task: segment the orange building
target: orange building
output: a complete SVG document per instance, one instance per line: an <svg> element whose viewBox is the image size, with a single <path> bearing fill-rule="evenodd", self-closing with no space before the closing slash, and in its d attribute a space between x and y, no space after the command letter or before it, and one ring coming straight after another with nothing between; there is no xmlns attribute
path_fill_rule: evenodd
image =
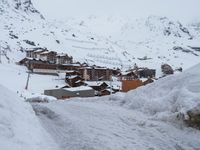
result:
<svg viewBox="0 0 200 150"><path fill-rule="evenodd" d="M122 92L127 92L131 90L135 89L143 85L143 82L141 80L137 79L133 80L122 80Z"/></svg>

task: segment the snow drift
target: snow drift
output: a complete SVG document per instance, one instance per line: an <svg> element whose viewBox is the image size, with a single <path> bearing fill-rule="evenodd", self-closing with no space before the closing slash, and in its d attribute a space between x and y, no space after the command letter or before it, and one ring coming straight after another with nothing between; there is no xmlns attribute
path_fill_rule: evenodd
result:
<svg viewBox="0 0 200 150"><path fill-rule="evenodd" d="M27 102L34 103L45 103L52 102L57 100L55 97L43 95L37 95L35 96L31 96L31 97L26 99Z"/></svg>
<svg viewBox="0 0 200 150"><path fill-rule="evenodd" d="M197 65L181 74L172 75L157 81L153 84L143 87L136 89L138 90L131 91L126 95L122 102L122 104L126 107L143 112L146 114L156 117L157 119L168 120L177 120L177 118L185 121L191 125L196 126L191 124L190 120L193 120L195 115L199 116L200 100L200 64Z"/></svg>
<svg viewBox="0 0 200 150"><path fill-rule="evenodd" d="M38 120L33 111L31 106L27 103L23 102L21 99L17 98L18 96L0 85L0 139L0 149L5 150L28 150L26 149L35 150L46 149L50 150L57 149L54 143L49 137L49 136L45 131L40 124L39 120Z"/></svg>

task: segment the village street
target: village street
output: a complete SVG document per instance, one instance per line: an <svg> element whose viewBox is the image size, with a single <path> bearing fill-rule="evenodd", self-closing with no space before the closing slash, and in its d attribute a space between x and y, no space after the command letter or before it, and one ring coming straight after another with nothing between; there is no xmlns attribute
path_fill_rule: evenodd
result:
<svg viewBox="0 0 200 150"><path fill-rule="evenodd" d="M160 121L152 118L140 112L124 108L115 102L109 101L109 98L105 98L100 100L96 99L75 99L67 101L58 101L50 103L38 104L32 104L33 108L39 118L42 125L56 142L61 150L136 150L140 149L147 150L164 150L168 149L175 150L184 148L189 149L194 149L199 146L199 144L195 145L197 143L198 139L189 128L181 129L180 126L173 125L172 123Z"/></svg>

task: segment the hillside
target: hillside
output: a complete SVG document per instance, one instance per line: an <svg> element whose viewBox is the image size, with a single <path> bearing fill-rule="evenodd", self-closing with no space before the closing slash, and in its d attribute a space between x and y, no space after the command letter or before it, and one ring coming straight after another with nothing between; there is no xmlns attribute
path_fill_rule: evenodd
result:
<svg viewBox="0 0 200 150"><path fill-rule="evenodd" d="M59 52L65 52L74 57L76 61L85 62L98 65L110 67L118 67L122 69L126 69L133 66L134 62L140 66L149 67L158 69L158 76L160 73L160 65L163 63L170 63L174 68L178 67L182 67L185 69L199 62L199 58L200 52L187 46L198 47L199 34L190 26L186 26L176 20L172 20L166 17L152 16L145 18L133 19L129 18L107 17L98 17L92 16L79 19L69 19L65 21L49 21L44 19L37 9L35 9L30 0L5 0L0 2L1 14L1 25L0 23L1 36L0 43L6 57L1 58L6 62L16 62L25 56L24 51L26 48L35 47L44 47Z"/></svg>

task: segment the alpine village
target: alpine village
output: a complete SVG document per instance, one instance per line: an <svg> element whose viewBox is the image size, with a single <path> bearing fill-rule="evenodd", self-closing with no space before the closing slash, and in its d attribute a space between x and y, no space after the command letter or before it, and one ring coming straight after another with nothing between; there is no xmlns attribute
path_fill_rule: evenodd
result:
<svg viewBox="0 0 200 150"><path fill-rule="evenodd" d="M60 87L55 85L55 89L45 89L43 94L48 96L52 96L58 99L62 100L74 97L85 97L104 96L114 94L118 92L126 92L151 83L154 82L156 74L156 70L142 67L138 67L136 63L129 69L125 71L121 71L119 68L115 69L112 69L101 66L90 66L86 63L74 62L73 57L67 54L63 53L58 53L54 51L50 51L45 48L39 48L26 49L26 57L18 62L18 65L23 65L27 67L29 71L28 72L27 82L25 87L27 90L29 86L29 79L31 74L52 75L58 76L62 76L61 80L65 83L63 87ZM161 65L162 71L166 75L175 73L174 72L170 65L166 64ZM178 70L182 72L182 67Z"/></svg>

